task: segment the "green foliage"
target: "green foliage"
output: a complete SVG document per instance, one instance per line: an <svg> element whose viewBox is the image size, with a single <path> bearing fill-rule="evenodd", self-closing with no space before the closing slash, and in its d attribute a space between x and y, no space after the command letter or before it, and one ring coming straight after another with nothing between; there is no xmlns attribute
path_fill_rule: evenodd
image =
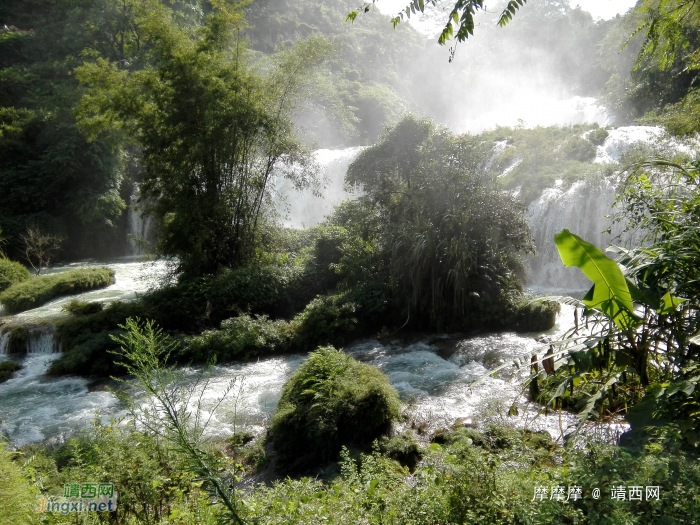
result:
<svg viewBox="0 0 700 525"><path fill-rule="evenodd" d="M405 433L397 436L389 437L383 436L379 441L379 450L389 458L394 460L414 471L423 454L420 448L410 435Z"/></svg>
<svg viewBox="0 0 700 525"><path fill-rule="evenodd" d="M604 128L596 128L587 133L586 138L588 140L595 146L601 146L609 135L609 132Z"/></svg>
<svg viewBox="0 0 700 525"><path fill-rule="evenodd" d="M238 268L253 259L271 206L270 183L275 167L299 188L310 186L314 178L308 150L295 137L290 117L312 69L321 62L330 46L320 38L298 42L293 49L284 50L273 57L265 75L256 72L246 60L242 43L234 38L241 27L243 14L240 5L233 7L218 2L204 18L202 27L196 31L176 26L173 12L161 6L143 12L139 23L144 29L144 44L151 46L150 57L153 63L132 74L121 69L119 63L102 59L78 68L76 76L91 89L78 108L86 127L96 134L109 129L122 129L142 147L142 161L145 171L140 189L145 211L155 217L159 232L156 250L162 256L177 257L179 269L190 276L215 273L220 266Z"/></svg>
<svg viewBox="0 0 700 525"><path fill-rule="evenodd" d="M554 240L564 265L568 267L573 266L579 267L594 284L591 289L583 300L584 304L590 309L599 309L610 319L621 328L630 328L634 323L634 308L631 295L622 272L616 263L605 255L601 250L565 229L560 233L554 236Z"/></svg>
<svg viewBox="0 0 700 525"><path fill-rule="evenodd" d="M357 306L347 294L344 295L318 296L307 305L290 323L290 329L293 335L292 346L302 350L307 350L320 344L342 344L357 329L358 322L355 316Z"/></svg>
<svg viewBox="0 0 700 525"><path fill-rule="evenodd" d="M0 257L0 293L2 293L12 285L18 283L29 280L31 275L27 269L21 264L6 258Z"/></svg>
<svg viewBox="0 0 700 525"><path fill-rule="evenodd" d="M537 127L533 129L509 128L502 127L481 134L482 140L503 144L495 153L491 169L499 178L499 182L504 188L513 190L519 188L519 197L526 205L538 198L544 189L554 187L556 179L561 179L566 187L579 180L592 180L601 172L601 167L591 162L595 156L596 149L590 140L591 135L600 131L597 125L565 126ZM580 135L585 135L589 140L582 139Z"/></svg>
<svg viewBox="0 0 700 525"><path fill-rule="evenodd" d="M358 362L349 356L331 347L325 347L311 353L308 359L284 386L278 409L271 423L270 436L278 454L280 467L294 471L305 470L336 458L342 445L351 444L360 447L368 447L374 440L387 432L392 422L398 418L400 406L398 395L384 375L376 368Z"/></svg>
<svg viewBox="0 0 700 525"><path fill-rule="evenodd" d="M147 428L150 433L164 439L170 449L180 454L185 472L199 480L210 498L217 502L220 520L243 525L235 493L221 474L221 464L210 450L204 450L208 440L205 434L210 418L203 420L201 412L201 400L207 385L207 380L197 381L192 385L186 385L182 371L168 367L168 359L176 345L156 327L152 321L143 322L129 318L121 328L127 332L123 335L113 338L121 347L114 354L123 359L119 364L125 368L128 374L135 378L148 397L150 405L144 408L142 403L137 403L123 391L120 395L122 401L126 404L133 419ZM187 403L195 395L199 395L199 403L194 411ZM219 406L234 385L235 381L218 401L214 410Z"/></svg>
<svg viewBox="0 0 700 525"><path fill-rule="evenodd" d="M242 314L237 317L222 321L220 330L212 330L206 331L201 334L187 339L184 344L183 354L186 359L192 359L199 362L205 362L215 356L218 363L233 360L247 360L252 358L286 350L289 346L289 340L286 331L288 323L282 320L272 321L266 315L254 316Z"/></svg>
<svg viewBox="0 0 700 525"><path fill-rule="evenodd" d="M533 251L532 242L522 206L517 200L501 191L494 176L484 168L491 153L482 140L470 136L454 137L445 130L436 128L428 121L409 116L387 131L380 142L362 152L349 168L346 180L347 184L360 186L365 193L360 199L362 204L354 208L353 215L360 211L374 218L376 226L349 250L353 258L364 255L364 261L339 261L339 271L349 273L344 285L349 288L362 283L358 269L385 268L394 302L401 306L404 320L408 310L418 323L430 324L434 327L487 325L501 318L509 300L508 295L520 287L515 273L519 253ZM332 221L347 228L341 215ZM360 221L366 224L373 219L367 218Z"/></svg>
<svg viewBox="0 0 700 525"><path fill-rule="evenodd" d="M596 155L596 149L591 141L576 136L570 138L561 145L561 153L565 158L581 162L592 161Z"/></svg>
<svg viewBox="0 0 700 525"><path fill-rule="evenodd" d="M417 59L427 60L423 37L407 25L396 32L387 31L389 18L378 13L374 16L361 18L352 26L342 22L348 7L333 0L256 0L245 10L250 26L246 32L252 49L270 55L280 46L288 46L297 39L321 34L334 42L333 52L324 66L323 74L309 87L314 96L303 102L302 110L294 120L308 132L309 140L323 147L336 147L359 143L370 144L377 140L384 126L396 123L407 108L419 104L419 97L412 93L413 67Z"/></svg>
<svg viewBox="0 0 700 525"><path fill-rule="evenodd" d="M21 369L22 367L20 364L14 361L2 361L0 364L0 383L4 382L11 378L15 372Z"/></svg>
<svg viewBox="0 0 700 525"><path fill-rule="evenodd" d="M74 299L61 308L72 315L77 316L91 315L102 311L104 307L104 303L98 302L88 302Z"/></svg>
<svg viewBox="0 0 700 525"><path fill-rule="evenodd" d="M50 300L59 296L76 294L91 290L108 286L114 283L114 271L104 267L73 270L56 274L41 276L15 284L0 294L0 301L8 311L15 312L23 311L40 306Z"/></svg>
<svg viewBox="0 0 700 525"><path fill-rule="evenodd" d="M14 461L14 455L3 440L0 444L0 492L3 502L0 508L0 523L23 525L37 523L35 508L38 498L38 492L19 464Z"/></svg>

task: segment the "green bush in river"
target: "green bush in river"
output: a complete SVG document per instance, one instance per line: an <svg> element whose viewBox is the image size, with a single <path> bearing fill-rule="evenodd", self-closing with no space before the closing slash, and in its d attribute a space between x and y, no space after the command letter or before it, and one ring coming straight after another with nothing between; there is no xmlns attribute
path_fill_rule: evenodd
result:
<svg viewBox="0 0 700 525"><path fill-rule="evenodd" d="M82 316L94 314L102 311L104 307L104 304L100 302L88 302L75 299L61 308L74 316Z"/></svg>
<svg viewBox="0 0 700 525"><path fill-rule="evenodd" d="M4 292L7 289L14 284L29 280L32 276L27 269L22 264L10 260L10 259L0 256L0 293Z"/></svg>
<svg viewBox="0 0 700 525"><path fill-rule="evenodd" d="M385 375L374 367L358 362L346 354L331 347L325 347L312 352L310 356L284 386L278 409L271 423L270 436L278 454L280 467L293 471L305 470L335 459L343 445L350 444L360 447L368 447L373 441L388 431L392 422L399 417L400 403L398 395Z"/></svg>
<svg viewBox="0 0 700 525"><path fill-rule="evenodd" d="M265 315L256 315L242 314L237 317L222 321L220 330L209 330L185 340L184 347L181 354L183 358L201 362L205 361L215 356L218 362L239 359L249 359L253 357L286 350L289 345L288 337L285 329L289 324L282 320L272 321Z"/></svg>
<svg viewBox="0 0 700 525"><path fill-rule="evenodd" d="M0 383L6 381L12 377L14 373L22 368L21 365L13 361L4 361L0 363Z"/></svg>
<svg viewBox="0 0 700 525"><path fill-rule="evenodd" d="M73 270L56 274L40 276L15 284L0 294L0 303L4 305L7 310L13 312L19 312L37 307L59 296L79 294L83 292L108 286L115 282L113 269L102 267L98 268L88 268Z"/></svg>

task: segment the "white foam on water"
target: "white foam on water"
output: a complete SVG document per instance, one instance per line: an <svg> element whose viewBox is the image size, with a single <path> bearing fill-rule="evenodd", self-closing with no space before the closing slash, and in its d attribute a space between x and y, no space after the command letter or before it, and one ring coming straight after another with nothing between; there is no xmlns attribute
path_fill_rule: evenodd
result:
<svg viewBox="0 0 700 525"><path fill-rule="evenodd" d="M57 337L55 325L48 324L32 327L28 330L27 345L27 354L50 354L60 352L61 348Z"/></svg>
<svg viewBox="0 0 700 525"><path fill-rule="evenodd" d="M11 333L8 332L0 334L0 355L5 354L7 354L8 346L9 346L10 334Z"/></svg>
<svg viewBox="0 0 700 525"><path fill-rule="evenodd" d="M0 431L7 434L12 444L19 446L29 443L41 441L49 437L59 437L87 425L94 417L95 411L99 409L107 412L117 404L113 395L107 392L88 392L87 379L72 377L52 378L45 376L46 369L60 354L29 354L22 362L23 368L15 373L14 377L0 385Z"/></svg>
<svg viewBox="0 0 700 525"><path fill-rule="evenodd" d="M48 274L59 273L75 269L105 266L115 270L115 283L107 287L75 295L59 297L39 307L11 316L7 316L8 320L21 323L36 323L42 321L52 321L68 315L62 308L73 300L77 300L89 302L102 302L106 305L113 301L126 301L134 299L138 293L143 293L156 286L161 278L167 273L166 263L162 261L145 261L130 257L126 257L102 262L80 262L52 267L47 272ZM0 310L0 317L2 317L2 310Z"/></svg>
<svg viewBox="0 0 700 525"><path fill-rule="evenodd" d="M349 355L383 370L404 399L413 403L413 412L427 415L435 421L451 425L457 417L479 417L486 405L496 402L509 406L514 400L520 408L521 417L512 419L513 424L527 425L534 430L546 430L556 436L560 433L558 415L540 416L532 423L539 409L528 404L521 391L522 380L528 376L527 368L518 374L502 373L496 378L488 377L474 388L469 388L472 382L497 366L539 346L535 334L502 333L451 340L454 347L450 357L443 357L435 344L425 341L407 345L393 344L383 345L377 341L365 341L347 348ZM15 445L63 437L88 424L99 408L102 419L124 416L124 412L111 392L88 391L88 379L73 377L49 378L44 375L45 369L60 354L30 354L23 361L24 367L16 376L0 386L0 430L6 432ZM211 420L208 431L212 435L224 436L243 426L262 431L276 409L284 383L307 357L303 355L287 355L254 362L218 365L211 370L211 376L202 396L202 418ZM572 327L573 309L565 305L555 327L545 334L555 337ZM234 388L227 399L212 416L214 406L234 378L244 378L243 389ZM201 367L184 369L187 384L192 384L201 372ZM575 422L575 416L564 413L564 427L571 427ZM191 399L190 408L194 410L197 399ZM137 396L137 401L146 406L146 400Z"/></svg>

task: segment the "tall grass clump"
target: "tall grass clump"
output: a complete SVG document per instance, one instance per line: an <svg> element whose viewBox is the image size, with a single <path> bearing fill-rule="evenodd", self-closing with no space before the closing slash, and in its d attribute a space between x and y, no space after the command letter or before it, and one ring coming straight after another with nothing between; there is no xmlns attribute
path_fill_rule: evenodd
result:
<svg viewBox="0 0 700 525"><path fill-rule="evenodd" d="M19 312L38 307L54 298L65 295L72 295L108 286L115 282L115 274L113 269L103 267L72 270L57 274L36 277L13 285L0 294L0 303L4 305L6 309L12 312Z"/></svg>
<svg viewBox="0 0 700 525"><path fill-rule="evenodd" d="M24 473L19 465L12 460L13 453L6 447L6 442L0 441L0 498L2 502L0 506L0 524L14 524L35 523L35 515L34 508L38 500L38 492Z"/></svg>
<svg viewBox="0 0 700 525"><path fill-rule="evenodd" d="M29 280L31 275L27 269L21 264L0 256L0 293L2 293L14 284Z"/></svg>
<svg viewBox="0 0 700 525"><path fill-rule="evenodd" d="M343 445L350 445L366 448L375 440L388 432L392 422L399 417L400 401L397 393L385 375L376 368L359 362L342 352L331 347L323 347L312 353L309 358L284 386L278 409L271 423L270 435L279 456L279 466L290 471L301 471L336 459Z"/></svg>

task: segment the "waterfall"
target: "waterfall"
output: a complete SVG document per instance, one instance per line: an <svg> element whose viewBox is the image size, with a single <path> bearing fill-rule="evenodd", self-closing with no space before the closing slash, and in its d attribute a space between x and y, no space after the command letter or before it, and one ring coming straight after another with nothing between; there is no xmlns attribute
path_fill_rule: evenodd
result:
<svg viewBox="0 0 700 525"><path fill-rule="evenodd" d="M55 325L51 324L42 325L28 328L27 345L27 354L46 354L57 353L61 351L60 344L58 340Z"/></svg>
<svg viewBox="0 0 700 525"><path fill-rule="evenodd" d="M61 346L57 336L55 324L42 324L38 325L25 327L21 326L14 329L3 331L0 335L0 354L9 354L13 337L16 343L12 344L13 353L30 355L43 354L51 354L61 352Z"/></svg>
<svg viewBox="0 0 700 525"><path fill-rule="evenodd" d="M9 343L10 339L10 332L0 333L0 354L7 354L8 352Z"/></svg>
<svg viewBox="0 0 700 525"><path fill-rule="evenodd" d="M283 223L286 227L301 228L307 228L319 224L332 210L334 205L341 201L353 198L356 194L345 191L344 180L348 167L361 151L363 147L353 147L339 150L320 149L314 152L315 159L322 169L321 175L325 182L320 196L313 195L312 190L296 191L290 181L279 177L275 190L275 202L277 210L283 217Z"/></svg>
<svg viewBox="0 0 700 525"><path fill-rule="evenodd" d="M556 188L546 189L540 197L528 207L528 216L537 250L537 255L526 260L528 283L543 288L579 290L590 288L590 282L579 269L564 267L554 243L554 235L566 228L583 239L604 250L609 244L620 241L612 241L619 232L620 228L613 228L612 234L602 233L610 226L611 220L605 216L612 213L611 205L615 197L615 185L606 180L596 185L581 181L575 183L567 190Z"/></svg>
<svg viewBox="0 0 700 525"><path fill-rule="evenodd" d="M541 288L565 290L587 290L592 284L578 268L564 268L553 240L555 234L566 229L604 250L611 244L636 246L640 242L644 232L626 233L622 235L622 225L612 225L609 216L614 213L612 208L618 183L618 177L612 176L607 179L595 182L578 181L566 190L560 187L546 189L538 199L528 206L528 216L536 246L538 255L527 259L527 284ZM637 148L656 155L666 155L677 152L693 155L694 143L683 143L665 136L663 128L646 126L627 126L611 130L604 143L598 147L595 162L601 164L619 162L625 152ZM611 227L611 234L602 232Z"/></svg>
<svg viewBox="0 0 700 525"><path fill-rule="evenodd" d="M143 245L139 241L153 242L154 238L154 230L152 218L143 216L138 210L138 200L140 196L138 183L134 183L134 188L130 200L127 213L128 225L128 240L130 255L143 255L145 250Z"/></svg>

